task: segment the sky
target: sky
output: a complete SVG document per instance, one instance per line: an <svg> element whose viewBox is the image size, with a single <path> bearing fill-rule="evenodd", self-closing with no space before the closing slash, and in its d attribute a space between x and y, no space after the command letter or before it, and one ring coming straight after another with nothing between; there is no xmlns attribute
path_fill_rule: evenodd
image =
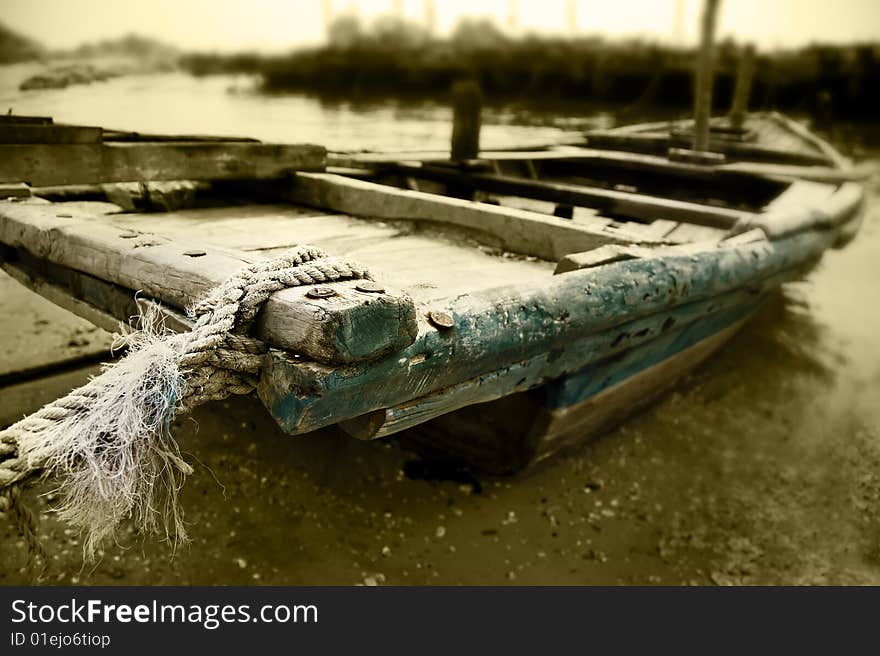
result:
<svg viewBox="0 0 880 656"><path fill-rule="evenodd" d="M134 32L153 37L186 49L227 51L246 50L280 51L323 41L326 13L334 15L356 10L365 21L396 9L412 20L424 20L426 3L434 6L436 31L446 34L461 16L490 16L506 27L511 6L517 6L518 30L560 34L602 34L609 37L639 36L694 45L702 0L0 0L0 22L52 48L68 48L87 42ZM722 0L718 28L719 38L730 36L755 43L761 48L798 46L812 41L835 42L880 40L880 0Z"/></svg>

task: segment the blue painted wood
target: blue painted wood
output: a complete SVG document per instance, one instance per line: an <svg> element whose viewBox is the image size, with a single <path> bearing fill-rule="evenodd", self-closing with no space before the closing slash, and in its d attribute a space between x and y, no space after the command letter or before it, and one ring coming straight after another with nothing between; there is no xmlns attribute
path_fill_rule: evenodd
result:
<svg viewBox="0 0 880 656"><path fill-rule="evenodd" d="M284 431L295 435L379 409L394 406L483 374L531 361L527 381L532 387L573 372L593 362L648 341L671 325L679 326L727 305L738 305L796 276L834 240L831 231L803 233L776 242L754 243L653 260L634 260L555 276L544 285L524 289L503 288L457 298L446 308L456 320L454 329L440 332L423 321L414 345L382 360L338 369L277 354L264 371L258 394Z"/></svg>
<svg viewBox="0 0 880 656"><path fill-rule="evenodd" d="M613 386L674 356L751 315L766 297L758 298L702 318L682 328L659 337L644 346L629 350L590 365L575 373L552 381L542 388L544 406L550 410L558 410L577 405Z"/></svg>
<svg viewBox="0 0 880 656"><path fill-rule="evenodd" d="M763 297L737 295L734 303L731 296L719 303L703 304L706 314L692 313L693 321L675 325L665 320L659 330L652 331L641 321L640 339L630 342L630 332L618 332L614 340L622 345L616 355L602 359L579 371L547 383L532 399L540 404L540 408L551 412L578 405L589 398L681 353L700 343L706 343L718 333L728 333L751 313ZM548 362L546 357L535 357L467 380L461 383L384 410L364 415L354 421L340 423L345 430L359 439L373 439L389 435L470 405L491 402L506 396L531 389L545 381L558 364ZM515 433L529 433L525 425L520 425ZM657 387L661 387L665 381L662 376L657 381ZM565 363L570 364L573 357L565 356ZM458 438L449 438L457 444Z"/></svg>
<svg viewBox="0 0 880 656"><path fill-rule="evenodd" d="M715 301L742 305L743 298L732 299L732 294L761 294L804 272L839 238L840 229L823 223L772 240L746 243L707 244L704 251L625 261L565 273L532 285L484 290L446 300L439 306L421 310L442 310L453 316L454 328L440 331L422 319L414 344L382 360L337 369L277 354L266 369L257 393L284 430L295 435L383 408L392 407L489 373L505 387L510 382L496 375L505 368L528 370L516 389L542 384L654 338L666 321L691 322ZM827 212L839 218L859 208L860 197L844 188Z"/></svg>

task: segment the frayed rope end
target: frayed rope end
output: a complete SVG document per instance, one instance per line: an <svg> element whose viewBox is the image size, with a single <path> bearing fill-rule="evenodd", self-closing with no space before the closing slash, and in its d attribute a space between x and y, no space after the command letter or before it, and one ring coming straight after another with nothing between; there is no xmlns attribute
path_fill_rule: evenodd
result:
<svg viewBox="0 0 880 656"><path fill-rule="evenodd" d="M47 420L20 433L19 452L29 467L42 468L44 477L58 477L60 501L57 509L61 517L84 532L84 552L90 558L103 540L112 535L120 520L131 517L139 528L147 532L162 532L174 544L186 539L186 533L177 497L185 477L193 471L181 456L180 449L170 432L171 422L186 391L186 372L179 366L189 335L164 335L149 328L129 337L130 352L83 387L61 400L56 407L47 406Z"/></svg>

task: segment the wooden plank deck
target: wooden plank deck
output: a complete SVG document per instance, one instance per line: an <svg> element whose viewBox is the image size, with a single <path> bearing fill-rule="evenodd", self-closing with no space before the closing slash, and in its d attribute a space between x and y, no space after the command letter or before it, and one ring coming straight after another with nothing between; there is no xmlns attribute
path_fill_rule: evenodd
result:
<svg viewBox="0 0 880 656"><path fill-rule="evenodd" d="M0 203L0 242L13 249L19 249L54 264L91 275L134 292L138 291L177 308L186 308L208 291L248 264L264 258L265 254L209 246L197 239L197 233L190 229L186 238L167 237L152 230L136 231L114 222L117 206L107 203L50 203L38 202ZM289 288L274 294L266 304L256 326L257 335L266 342L322 361L347 362L372 358L411 343L416 333L415 307L410 297L389 285L383 294L365 294L356 290L357 280L334 283L335 297L319 300L308 298L305 287Z"/></svg>
<svg viewBox="0 0 880 656"><path fill-rule="evenodd" d="M510 254L505 258L501 249L478 241L464 231L401 220L392 221L370 220L288 204L271 204L204 209L152 214L124 214L107 217L108 222L122 229L141 230L170 238L200 242L248 258L266 258L298 244L308 243L323 248L333 255L352 259L379 273L382 281L408 294L419 304L464 293L509 284L528 283L552 275L554 263Z"/></svg>

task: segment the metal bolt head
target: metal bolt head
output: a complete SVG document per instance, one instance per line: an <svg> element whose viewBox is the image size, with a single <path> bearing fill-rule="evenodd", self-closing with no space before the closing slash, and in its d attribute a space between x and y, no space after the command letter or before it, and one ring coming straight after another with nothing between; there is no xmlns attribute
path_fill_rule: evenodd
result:
<svg viewBox="0 0 880 656"><path fill-rule="evenodd" d="M313 287L306 292L306 297L313 299L321 299L331 297L337 295L337 293L334 289L327 287Z"/></svg>
<svg viewBox="0 0 880 656"><path fill-rule="evenodd" d="M428 313L428 320L437 328L443 330L447 330L453 328L454 322L452 315L446 312L433 310Z"/></svg>
<svg viewBox="0 0 880 656"><path fill-rule="evenodd" d="M379 284L371 280L363 280L356 285L355 290L366 293L385 293L385 288Z"/></svg>
<svg viewBox="0 0 880 656"><path fill-rule="evenodd" d="M201 257L206 255L206 252L202 250L189 250L182 253L186 256L193 257Z"/></svg>

